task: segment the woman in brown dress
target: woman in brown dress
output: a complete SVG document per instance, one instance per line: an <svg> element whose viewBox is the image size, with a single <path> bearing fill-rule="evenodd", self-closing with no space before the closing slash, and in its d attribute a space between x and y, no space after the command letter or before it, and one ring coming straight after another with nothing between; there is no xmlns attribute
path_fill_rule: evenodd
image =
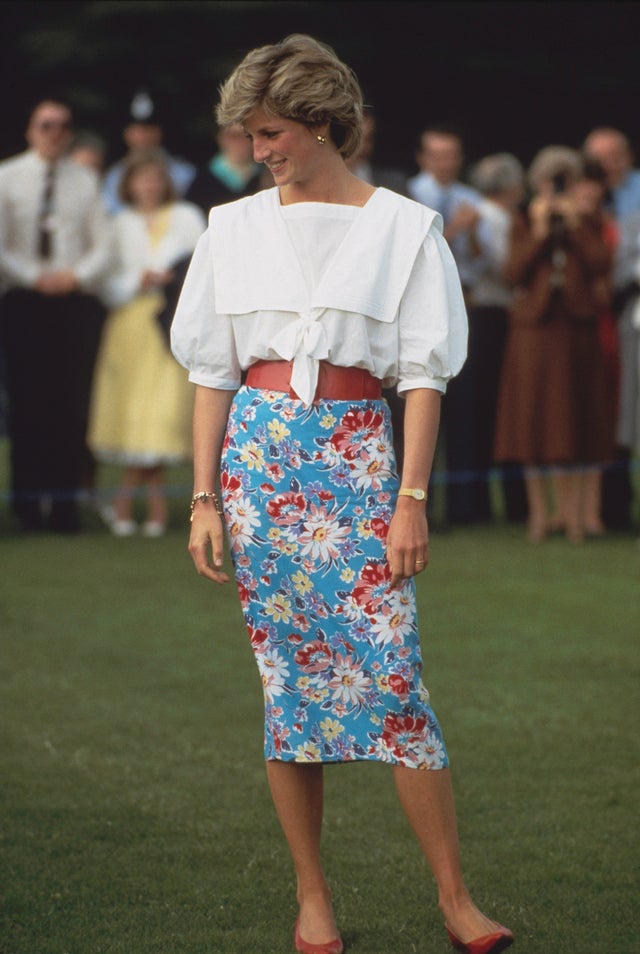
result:
<svg viewBox="0 0 640 954"><path fill-rule="evenodd" d="M602 292L611 270L611 252L604 240L599 214L585 212L577 197L587 170L579 154L567 148L554 146L543 149L533 161L529 175L534 195L527 212L514 225L505 276L514 289L509 335L501 382L495 445L496 460L524 463L529 513L529 538L538 543L553 529L564 529L569 540L579 543L584 537L586 524L583 503L589 496L594 467L610 455L611 434L608 423L605 369L598 336L598 317L602 308ZM546 476L552 467L554 509L548 509Z"/></svg>

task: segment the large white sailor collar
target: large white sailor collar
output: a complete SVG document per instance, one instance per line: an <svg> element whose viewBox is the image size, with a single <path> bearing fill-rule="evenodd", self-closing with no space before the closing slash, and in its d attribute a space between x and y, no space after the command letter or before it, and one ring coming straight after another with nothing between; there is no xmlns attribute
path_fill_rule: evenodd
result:
<svg viewBox="0 0 640 954"><path fill-rule="evenodd" d="M310 295L281 210L278 189L273 188L244 199L212 209L209 220L217 313L239 315L259 311L281 311L297 313L305 319L303 335L316 337L309 326L326 308L362 314L387 323L394 320L419 249L433 222L441 230L441 217L432 210L383 188L377 190L355 218L335 253L314 293Z"/></svg>

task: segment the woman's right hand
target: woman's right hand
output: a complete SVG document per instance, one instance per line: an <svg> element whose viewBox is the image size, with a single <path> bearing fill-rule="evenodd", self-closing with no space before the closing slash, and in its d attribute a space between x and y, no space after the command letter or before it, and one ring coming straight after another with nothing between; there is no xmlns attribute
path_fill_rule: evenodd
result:
<svg viewBox="0 0 640 954"><path fill-rule="evenodd" d="M535 237L541 240L548 236L550 228L550 220L554 207L553 202L553 198L541 195L533 199L529 206L529 215Z"/></svg>
<svg viewBox="0 0 640 954"><path fill-rule="evenodd" d="M192 517L190 538L188 549L198 573L203 576L219 584L229 582L230 578L223 570L224 535L222 518L217 512L211 501L198 501L195 506Z"/></svg>

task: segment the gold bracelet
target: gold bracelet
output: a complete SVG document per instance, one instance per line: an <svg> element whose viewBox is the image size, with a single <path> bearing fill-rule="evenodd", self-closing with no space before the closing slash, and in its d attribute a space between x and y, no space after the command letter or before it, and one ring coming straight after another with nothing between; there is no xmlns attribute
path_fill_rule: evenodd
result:
<svg viewBox="0 0 640 954"><path fill-rule="evenodd" d="M216 493L203 491L204 492L199 492L193 495L190 506L190 522L192 522L194 513L195 504L200 500L212 499L217 513L222 517L223 511L220 501Z"/></svg>

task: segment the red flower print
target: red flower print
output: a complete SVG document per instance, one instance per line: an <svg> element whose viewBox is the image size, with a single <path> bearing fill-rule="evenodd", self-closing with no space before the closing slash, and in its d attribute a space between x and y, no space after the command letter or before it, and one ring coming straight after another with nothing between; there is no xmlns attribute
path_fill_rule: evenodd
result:
<svg viewBox="0 0 640 954"><path fill-rule="evenodd" d="M365 565L353 590L353 597L358 605L369 615L375 615L379 610L386 595L391 577L391 571L387 561L371 561Z"/></svg>
<svg viewBox="0 0 640 954"><path fill-rule="evenodd" d="M292 619L293 625L297 627L301 632L307 632L310 628L310 624L308 618L304 614L298 613L294 613Z"/></svg>
<svg viewBox="0 0 640 954"><path fill-rule="evenodd" d="M221 481L221 489L227 494L231 496L237 492L242 487L241 480L237 476L228 474L226 471L222 471L220 479Z"/></svg>
<svg viewBox="0 0 640 954"><path fill-rule="evenodd" d="M332 434L330 444L348 460L354 460L361 449L363 441L372 437L374 433L379 432L383 424L383 415L379 412L368 409L363 411L351 409L343 417L339 425Z"/></svg>
<svg viewBox="0 0 640 954"><path fill-rule="evenodd" d="M258 627L250 631L250 642L255 652L263 652L266 648L268 644L268 636L266 632Z"/></svg>
<svg viewBox="0 0 640 954"><path fill-rule="evenodd" d="M425 729L427 725L427 719L424 715L417 718L411 715L400 715L388 713L385 718L382 739L385 745L397 759L406 759L408 747L413 744L423 742L425 737Z"/></svg>
<svg viewBox="0 0 640 954"><path fill-rule="evenodd" d="M260 485L260 490L264 493L269 494L274 492L275 488L272 484L265 482Z"/></svg>
<svg viewBox="0 0 640 954"><path fill-rule="evenodd" d="M278 495L268 502L266 508L267 512L273 519L276 524L283 526L291 525L297 523L301 518L305 510L306 504L303 493L287 492Z"/></svg>
<svg viewBox="0 0 640 954"><path fill-rule="evenodd" d="M394 694L400 697L405 697L408 695L409 689L408 685L405 679L398 674L394 674L389 677L388 683L391 689Z"/></svg>
<svg viewBox="0 0 640 954"><path fill-rule="evenodd" d="M325 643L320 640L314 640L296 651L294 658L297 665L301 667L305 673L318 673L324 671L331 665L332 655L331 648Z"/></svg>
<svg viewBox="0 0 640 954"><path fill-rule="evenodd" d="M277 482L284 478L284 472L278 463L273 463L269 464L265 467L265 472L268 477L273 481Z"/></svg>
<svg viewBox="0 0 640 954"><path fill-rule="evenodd" d="M382 540L386 539L388 532L388 524L380 518L375 517L371 521L371 528L376 538Z"/></svg>

